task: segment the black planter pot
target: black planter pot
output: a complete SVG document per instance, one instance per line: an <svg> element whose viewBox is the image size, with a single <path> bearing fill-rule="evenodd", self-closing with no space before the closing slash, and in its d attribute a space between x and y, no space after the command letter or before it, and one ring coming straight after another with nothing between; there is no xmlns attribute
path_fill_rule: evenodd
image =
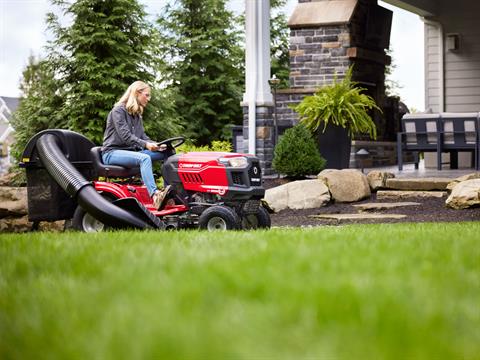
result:
<svg viewBox="0 0 480 360"><path fill-rule="evenodd" d="M321 131L321 125L316 135L317 143L320 153L327 160L326 169L340 169L349 168L351 145L351 139L348 135L348 131L342 127L333 125L328 125L324 132Z"/></svg>

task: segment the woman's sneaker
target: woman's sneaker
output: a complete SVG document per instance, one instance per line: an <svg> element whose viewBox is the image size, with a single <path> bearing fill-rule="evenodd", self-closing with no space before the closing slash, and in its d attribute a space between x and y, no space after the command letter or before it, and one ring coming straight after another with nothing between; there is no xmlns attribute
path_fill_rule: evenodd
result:
<svg viewBox="0 0 480 360"><path fill-rule="evenodd" d="M163 205L166 199L168 194L171 192L172 188L169 184L162 190L156 190L153 196L152 197L153 203L156 209L160 209Z"/></svg>

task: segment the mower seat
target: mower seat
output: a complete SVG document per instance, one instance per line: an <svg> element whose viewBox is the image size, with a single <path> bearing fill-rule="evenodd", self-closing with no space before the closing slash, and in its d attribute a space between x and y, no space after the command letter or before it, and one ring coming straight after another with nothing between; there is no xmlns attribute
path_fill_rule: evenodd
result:
<svg viewBox="0 0 480 360"><path fill-rule="evenodd" d="M97 146L98 147L92 147L90 151L93 166L99 177L104 177L108 178L113 177L119 177L123 178L136 176L140 175L140 167L127 168L122 166L116 165L105 165L102 160L101 151L101 147Z"/></svg>

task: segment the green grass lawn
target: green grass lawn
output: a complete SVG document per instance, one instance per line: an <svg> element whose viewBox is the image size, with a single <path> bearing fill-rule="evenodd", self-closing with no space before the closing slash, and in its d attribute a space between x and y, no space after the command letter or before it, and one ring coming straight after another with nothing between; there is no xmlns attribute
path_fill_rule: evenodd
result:
<svg viewBox="0 0 480 360"><path fill-rule="evenodd" d="M97 234L64 233L0 234L0 359L295 359L304 358L327 359L480 359L480 223L438 224L366 225L302 229L218 233L196 232L117 232Z"/></svg>

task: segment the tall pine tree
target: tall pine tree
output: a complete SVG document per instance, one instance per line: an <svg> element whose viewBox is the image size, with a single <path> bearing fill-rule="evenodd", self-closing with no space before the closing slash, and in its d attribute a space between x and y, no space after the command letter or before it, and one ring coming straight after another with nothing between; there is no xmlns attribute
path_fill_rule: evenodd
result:
<svg viewBox="0 0 480 360"><path fill-rule="evenodd" d="M289 52L289 29L287 25L287 21L286 16L280 9L284 7L287 1L285 0L271 0L271 9L270 32L271 42L270 46L271 60L271 73L276 75L277 78L280 79L280 88L289 88L290 59Z"/></svg>
<svg viewBox="0 0 480 360"><path fill-rule="evenodd" d="M57 17L51 13L47 15L47 25L53 32L53 39L48 45L46 58L36 62L32 57L24 72L21 87L23 94L19 107L12 122L16 132L16 143L12 153L18 160L29 138L39 131L50 128L62 128L77 131L85 135L98 144L102 142L103 132L108 112L130 84L138 79L152 84L152 99L144 115L146 130L151 137L159 140L181 133L181 126L173 109L171 91L160 91L153 73L158 64L158 55L152 52L158 49L157 43L158 37L152 23L147 23L145 12L137 0L79 0L73 1L51 0L52 4L57 6L63 15L61 20L68 24L63 26Z"/></svg>
<svg viewBox="0 0 480 360"><path fill-rule="evenodd" d="M11 123L15 130L15 142L12 147L12 154L15 160L19 160L29 139L38 132L50 128L65 128L67 125L67 121L59 115L59 108L62 106L63 100L61 93L58 89L56 80L53 72L46 61L35 59L34 56L29 56L28 63L23 73L23 77L20 86L23 95L18 108L12 116Z"/></svg>
<svg viewBox="0 0 480 360"><path fill-rule="evenodd" d="M62 106L59 110L60 116L67 120L69 128L81 132L97 143L101 143L106 118L113 105L132 82L140 79L151 84L155 82L154 69L157 61L153 52L156 36L153 26L146 21L146 13L137 0L77 0L73 2L62 0L51 0L71 22L64 27L55 15L49 14L47 22L55 37L50 43L48 61L54 71L64 97ZM153 91L157 96L151 103L145 121L152 137L162 138L178 131L170 103L163 92Z"/></svg>
<svg viewBox="0 0 480 360"><path fill-rule="evenodd" d="M227 124L242 123L242 111L240 105L244 79L243 70L243 51L239 43L240 37L235 15L226 9L225 0L180 0L167 6L163 15L158 21L162 36L163 52L168 55L167 68L169 87L177 93L176 104L177 113L184 119L186 135L196 141L198 145L205 145L216 139L227 139L230 134Z"/></svg>

